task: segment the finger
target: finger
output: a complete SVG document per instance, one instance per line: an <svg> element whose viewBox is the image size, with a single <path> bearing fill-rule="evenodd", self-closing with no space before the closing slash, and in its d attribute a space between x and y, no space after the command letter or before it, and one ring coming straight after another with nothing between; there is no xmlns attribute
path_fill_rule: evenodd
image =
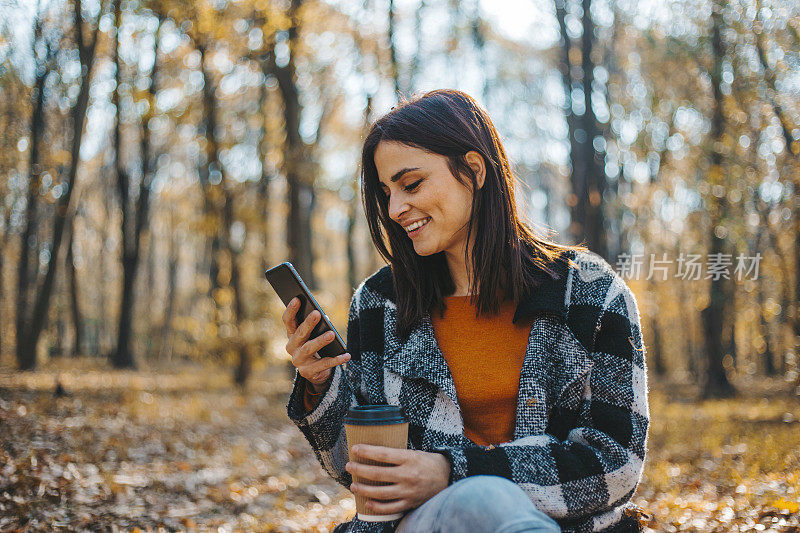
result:
<svg viewBox="0 0 800 533"><path fill-rule="evenodd" d="M371 500L371 499L366 502L366 507L368 512L380 514L389 514L402 512L411 507L407 501L402 499L390 501L385 501Z"/></svg>
<svg viewBox="0 0 800 533"><path fill-rule="evenodd" d="M352 483L350 489L355 494L377 500L392 500L399 499L403 496L400 492L400 484L384 485L370 485L363 483Z"/></svg>
<svg viewBox="0 0 800 533"><path fill-rule="evenodd" d="M350 359L350 354L346 353L335 357L324 357L319 360L311 366L311 371L318 374L323 372L326 370L342 364L346 362Z"/></svg>
<svg viewBox="0 0 800 533"><path fill-rule="evenodd" d="M301 347L302 356L312 357L317 352L325 346L329 344L334 340L335 336L331 330L307 342Z"/></svg>
<svg viewBox="0 0 800 533"><path fill-rule="evenodd" d="M396 466L386 466L368 465L351 461L346 464L346 470L361 480L367 480L394 483L399 480Z"/></svg>
<svg viewBox="0 0 800 533"><path fill-rule="evenodd" d="M411 455L411 450L364 444L358 444L353 446L351 452L356 459L368 459L392 464L396 465L401 464Z"/></svg>
<svg viewBox="0 0 800 533"><path fill-rule="evenodd" d="M307 365L324 358L318 356L317 352L334 339L323 334L316 338L306 342L297 349L290 352L293 356L292 360L294 365L297 367ZM294 335L290 343L297 342L298 335Z"/></svg>
<svg viewBox="0 0 800 533"><path fill-rule="evenodd" d="M293 335L297 328L295 318L297 311L299 300L295 297L288 303L286 308L282 316L282 320L284 324L289 335Z"/></svg>
<svg viewBox="0 0 800 533"><path fill-rule="evenodd" d="M294 334L296 338L295 340L298 346L304 344L307 340L319 319L319 312L314 309L297 328Z"/></svg>
<svg viewBox="0 0 800 533"><path fill-rule="evenodd" d="M307 316L303 323L298 327L291 336L286 346L286 351L293 355L293 363L296 350L307 342L309 336L320 316L319 312L315 310ZM314 351L310 354L313 355Z"/></svg>

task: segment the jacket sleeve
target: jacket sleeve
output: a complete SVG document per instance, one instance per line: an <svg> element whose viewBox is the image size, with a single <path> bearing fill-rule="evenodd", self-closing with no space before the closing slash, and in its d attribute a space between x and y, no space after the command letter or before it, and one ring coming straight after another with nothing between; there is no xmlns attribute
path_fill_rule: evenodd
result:
<svg viewBox="0 0 800 533"><path fill-rule="evenodd" d="M296 425L307 439L323 469L333 478L348 489L352 481L351 476L345 469L348 458L348 454L344 419L349 408L360 403L357 399L357 388L353 385L360 383L359 311L359 302L363 284L356 291L350 303L347 332L347 350L352 356L347 363L334 367L331 382L316 407L309 412L305 411L304 398L305 388L309 382L296 371L293 389L290 395L287 407L288 416Z"/></svg>
<svg viewBox="0 0 800 533"><path fill-rule="evenodd" d="M595 329L592 346L588 349L590 361L588 372L567 395L574 395L572 414L566 424L557 410L550 414L551 423L546 433L526 437L496 446L461 448L438 448L434 450L447 456L451 463L451 482L473 475L488 474L506 477L519 485L539 509L563 523L610 510L626 502L632 497L642 473L649 421L644 350L635 300L630 289L616 276L611 285L619 294L622 304L596 308L597 321L584 326Z"/></svg>

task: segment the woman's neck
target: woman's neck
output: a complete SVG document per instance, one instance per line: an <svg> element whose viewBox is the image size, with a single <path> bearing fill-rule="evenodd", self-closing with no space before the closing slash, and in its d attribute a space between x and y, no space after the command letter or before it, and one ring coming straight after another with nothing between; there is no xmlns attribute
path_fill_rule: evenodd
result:
<svg viewBox="0 0 800 533"><path fill-rule="evenodd" d="M471 260L468 262L464 260L463 251L460 255L446 254L447 261L454 287L454 292L448 296L455 297L460 297L469 296L478 291L478 280L475 280L475 286L474 290L470 290L468 273L473 267ZM501 280L507 280L508 272L506 265L500 265ZM502 298L505 294L505 290L501 288L500 293ZM503 282L500 286L508 288Z"/></svg>
<svg viewBox="0 0 800 533"><path fill-rule="evenodd" d="M451 296L466 296L470 295L469 273L472 267L472 261L471 254L465 258L465 249L466 243L464 243L455 250L446 250L445 253L451 277L455 287L455 290ZM473 249L474 243L474 235L472 235L472 245L469 249Z"/></svg>

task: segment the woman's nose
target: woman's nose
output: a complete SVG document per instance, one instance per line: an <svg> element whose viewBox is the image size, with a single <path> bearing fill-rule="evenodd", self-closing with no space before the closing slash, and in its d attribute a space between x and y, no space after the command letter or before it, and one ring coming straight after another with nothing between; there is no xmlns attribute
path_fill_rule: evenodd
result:
<svg viewBox="0 0 800 533"><path fill-rule="evenodd" d="M398 221L401 216L404 212L408 210L408 203L403 199L401 194L395 194L392 195L389 199L388 211L389 215L393 220Z"/></svg>

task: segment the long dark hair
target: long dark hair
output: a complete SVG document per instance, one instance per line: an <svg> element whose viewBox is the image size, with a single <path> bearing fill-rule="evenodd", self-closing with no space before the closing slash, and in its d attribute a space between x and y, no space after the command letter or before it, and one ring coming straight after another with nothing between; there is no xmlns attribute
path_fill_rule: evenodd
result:
<svg viewBox="0 0 800 533"><path fill-rule="evenodd" d="M381 188L373 155L380 141L393 141L447 157L450 172L463 185L469 179L474 190L466 242L475 233L470 284L471 301L480 314L495 314L500 310L501 294L517 303L538 285L531 271L537 268L555 277L551 265L556 261L566 261L563 252L576 247L562 246L539 237L517 215L512 172L499 136L488 114L467 94L454 90L435 90L403 102L371 125L363 145L361 175L362 198L372 240L380 253L391 265L397 304L397 335L404 339L432 308L444 309L444 297L453 293L455 289L444 252L423 256L418 255L404 229L389 217L387 199ZM475 173L463 157L470 151L476 151L484 158L486 170L484 185L478 190Z"/></svg>

